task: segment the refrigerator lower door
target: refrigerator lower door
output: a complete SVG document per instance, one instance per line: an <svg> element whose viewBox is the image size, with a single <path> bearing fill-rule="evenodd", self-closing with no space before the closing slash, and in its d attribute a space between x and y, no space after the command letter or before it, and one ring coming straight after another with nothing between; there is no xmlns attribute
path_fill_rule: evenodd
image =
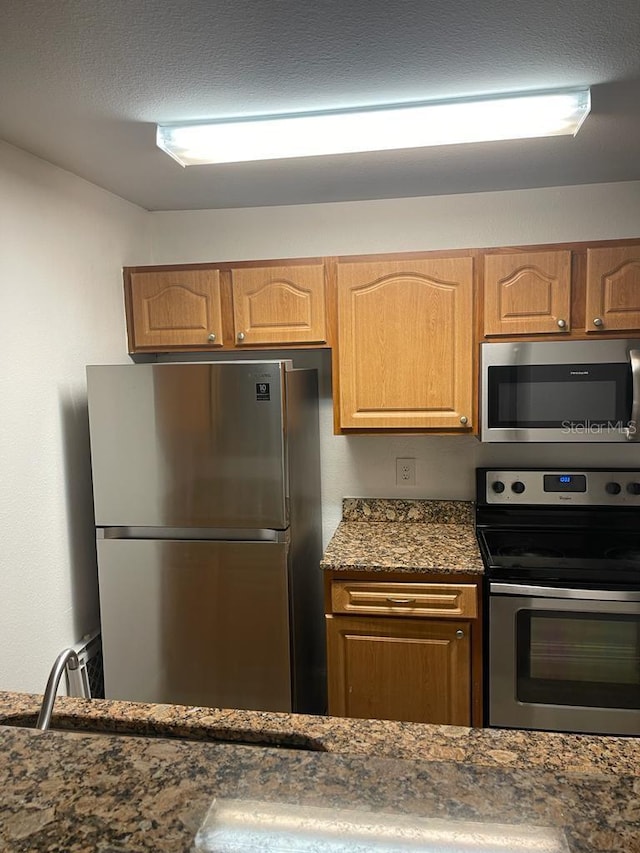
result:
<svg viewBox="0 0 640 853"><path fill-rule="evenodd" d="M287 544L278 542L250 542L111 539L97 539L106 698L111 699L288 712L292 710L291 685Z"/></svg>

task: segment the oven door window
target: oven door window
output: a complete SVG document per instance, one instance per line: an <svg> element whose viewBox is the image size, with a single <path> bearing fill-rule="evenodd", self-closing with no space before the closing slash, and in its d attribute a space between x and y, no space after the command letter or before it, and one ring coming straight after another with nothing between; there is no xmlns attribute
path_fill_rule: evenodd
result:
<svg viewBox="0 0 640 853"><path fill-rule="evenodd" d="M611 708L638 708L640 703L640 616L593 613L584 614L534 610L519 610L516 620L517 666L517 698L520 702L529 703Z"/></svg>
<svg viewBox="0 0 640 853"><path fill-rule="evenodd" d="M561 428L568 423L606 426L620 422L624 425L629 421L632 397L631 371L628 364L621 363L612 364L499 366L489 367L488 372L489 403L488 408L489 427L493 429L506 428Z"/></svg>

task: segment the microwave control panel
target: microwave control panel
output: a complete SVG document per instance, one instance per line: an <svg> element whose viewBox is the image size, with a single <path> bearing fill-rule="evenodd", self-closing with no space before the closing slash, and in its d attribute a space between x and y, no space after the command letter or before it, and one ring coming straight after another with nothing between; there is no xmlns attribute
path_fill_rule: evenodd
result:
<svg viewBox="0 0 640 853"><path fill-rule="evenodd" d="M550 506L564 505L589 506L640 506L640 470L629 469L619 470L589 469L579 470L569 468L565 469L478 469L478 503L489 505L527 505Z"/></svg>

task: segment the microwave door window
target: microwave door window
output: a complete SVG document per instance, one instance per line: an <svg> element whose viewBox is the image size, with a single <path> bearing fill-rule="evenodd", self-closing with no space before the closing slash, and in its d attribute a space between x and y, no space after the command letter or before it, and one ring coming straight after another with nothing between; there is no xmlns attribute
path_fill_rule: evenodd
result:
<svg viewBox="0 0 640 853"><path fill-rule="evenodd" d="M515 418L518 425L544 426L549 425L555 426L566 420L578 422L591 421L605 422L614 418L616 410L616 386L614 381L579 382L557 381L537 381L533 380L505 387L501 394L501 419L507 419L515 409ZM508 399L511 394L515 395L515 400Z"/></svg>
<svg viewBox="0 0 640 853"><path fill-rule="evenodd" d="M603 424L627 421L630 413L631 397L631 381L629 367L623 364L600 365L551 365L490 367L489 372L489 418L491 428L557 428L567 423L578 424Z"/></svg>

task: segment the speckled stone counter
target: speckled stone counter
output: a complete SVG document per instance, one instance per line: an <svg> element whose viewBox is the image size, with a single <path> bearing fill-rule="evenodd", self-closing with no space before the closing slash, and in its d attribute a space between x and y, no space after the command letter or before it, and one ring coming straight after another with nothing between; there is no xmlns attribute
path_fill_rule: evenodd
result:
<svg viewBox="0 0 640 853"><path fill-rule="evenodd" d="M440 574L471 573L482 574L484 570L474 531L472 502L349 498L343 500L343 517L323 556L320 568L333 571L418 572Z"/></svg>
<svg viewBox="0 0 640 853"><path fill-rule="evenodd" d="M62 731L39 732L2 725L34 717L41 697L0 692L0 850L5 851L166 851L188 851L214 797L302 804L514 826L550 827L564 831L570 853L614 851L640 853L640 739L516 732L282 714L58 698L53 723L157 735L141 737ZM276 742L292 733L312 749L273 748L214 742L217 737ZM164 739L171 735L210 737L209 741Z"/></svg>
<svg viewBox="0 0 640 853"><path fill-rule="evenodd" d="M610 737L478 728L268 712L99 700L89 700L57 697L52 727L74 731L99 730L115 734L228 741L250 744L297 747L340 754L457 762L497 768L521 768L533 766L550 771L566 770L585 773L616 772L640 776L640 738ZM34 726L42 697L31 694L0 692L0 725Z"/></svg>

